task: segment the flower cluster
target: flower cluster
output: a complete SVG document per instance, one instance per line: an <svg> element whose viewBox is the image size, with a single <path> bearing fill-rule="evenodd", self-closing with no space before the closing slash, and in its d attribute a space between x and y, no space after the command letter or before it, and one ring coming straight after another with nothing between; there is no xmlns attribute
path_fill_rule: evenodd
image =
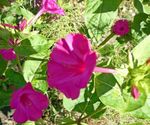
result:
<svg viewBox="0 0 150 125"><path fill-rule="evenodd" d="M80 90L87 87L88 82L89 82L93 72L106 73L116 73L117 71L113 69L98 67L96 66L97 58L97 54L92 48L90 41L87 37L82 34L78 33L70 33L64 38L62 38L56 42L52 51L50 55L50 58L47 65L47 81L50 88L55 88L64 94L67 98L76 99L80 96ZM23 123L29 120L34 121L42 117L43 111L45 109L48 107L48 100L47 96L38 91L35 90L29 81L25 86L21 88L14 92L13 91L12 97L10 102L10 106L14 111L13 117L15 121L19 123ZM30 20L23 19L18 25L5 24L1 24L2 26L7 27L13 29L18 32L23 32L25 28L26 28L34 24L41 15L45 13L64 15L64 10L58 6L56 0L36 0L40 8L39 12ZM7 49L6 48L0 49L0 54L4 60L13 60L19 56L15 54L14 48L21 44L19 39L10 38L8 41L8 45L12 47ZM119 20L112 26L112 34L120 35L121 36L125 35L130 31L129 24L127 20ZM137 100L140 95L137 85L133 85L131 89L131 95Z"/></svg>

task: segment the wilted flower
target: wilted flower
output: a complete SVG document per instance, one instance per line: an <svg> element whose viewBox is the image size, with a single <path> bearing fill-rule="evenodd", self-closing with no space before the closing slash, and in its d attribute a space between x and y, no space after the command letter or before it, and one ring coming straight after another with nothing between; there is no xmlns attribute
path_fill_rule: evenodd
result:
<svg viewBox="0 0 150 125"><path fill-rule="evenodd" d="M15 26L14 26L10 24L1 24L2 26L11 28L12 29L17 29L19 27Z"/></svg>
<svg viewBox="0 0 150 125"><path fill-rule="evenodd" d="M146 64L150 64L150 57L146 62Z"/></svg>
<svg viewBox="0 0 150 125"><path fill-rule="evenodd" d="M31 83L27 83L23 88L21 88L13 93L12 96L11 100L10 105L12 109L15 109L15 111L13 115L14 120L19 123L23 123L27 121L27 120L34 121L35 121L41 117L42 117L42 110L47 108L48 106L48 100L47 96L46 96L39 92L34 90L32 87Z"/></svg>
<svg viewBox="0 0 150 125"><path fill-rule="evenodd" d="M29 22L28 26L29 26L35 23L38 18L43 14L46 13L55 14L64 15L64 10L57 5L56 0L42 0L42 3L40 11L39 11L33 19Z"/></svg>
<svg viewBox="0 0 150 125"><path fill-rule="evenodd" d="M139 98L140 94L140 93L138 89L134 84L131 88L131 94L135 100Z"/></svg>
<svg viewBox="0 0 150 125"><path fill-rule="evenodd" d="M13 48L9 48L11 49L0 49L0 54L2 55L3 59L7 61L16 59L16 54Z"/></svg>
<svg viewBox="0 0 150 125"><path fill-rule="evenodd" d="M54 87L61 91L61 92L65 94L65 96L72 99L76 99L79 95L80 91L81 88L85 88L91 76L94 71L98 72L111 73L115 73L115 70L95 67L96 65L96 61L97 57L95 52L91 50L91 47L90 42L84 35L80 34L69 34L65 39L63 38L58 41L55 46L51 53L49 63L48 61L47 80L48 82L50 87Z"/></svg>
<svg viewBox="0 0 150 125"><path fill-rule="evenodd" d="M112 28L112 32L118 35L122 36L128 34L130 30L129 25L129 24L128 20L123 19L121 20L116 21Z"/></svg>
<svg viewBox="0 0 150 125"><path fill-rule="evenodd" d="M20 43L19 39L13 40L15 39L11 38L8 40L8 44L11 46L16 46L20 44Z"/></svg>
<svg viewBox="0 0 150 125"><path fill-rule="evenodd" d="M19 22L18 28L21 32L22 31L26 28L27 24L27 20L25 19L23 19L23 20Z"/></svg>
<svg viewBox="0 0 150 125"><path fill-rule="evenodd" d="M14 29L22 31L26 28L27 24L27 20L26 19L22 19L24 20L20 21L18 25L16 26L9 24L1 24L2 26L12 28L10 29Z"/></svg>

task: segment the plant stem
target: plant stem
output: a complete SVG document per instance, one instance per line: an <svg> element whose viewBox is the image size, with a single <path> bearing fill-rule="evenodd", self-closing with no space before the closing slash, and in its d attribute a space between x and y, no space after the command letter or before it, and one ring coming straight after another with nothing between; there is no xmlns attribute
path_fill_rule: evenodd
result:
<svg viewBox="0 0 150 125"><path fill-rule="evenodd" d="M29 60L42 61L48 61L48 59L44 59L32 57L28 57L25 59Z"/></svg>
<svg viewBox="0 0 150 125"><path fill-rule="evenodd" d="M92 97L93 97L93 93L92 92L93 90L91 92L90 98L89 96L89 101L87 101L85 108L84 107L83 111L80 116L76 121L77 124L80 125L81 125L81 121L82 121L84 117L82 119L82 117L84 114L89 104ZM93 88L91 89L94 89L95 83L95 74L94 77L92 79L94 85Z"/></svg>
<svg viewBox="0 0 150 125"><path fill-rule="evenodd" d="M99 67L95 67L94 70L94 72L107 73L113 73L111 74L115 73L114 74L118 72L114 69L106 68Z"/></svg>
<svg viewBox="0 0 150 125"><path fill-rule="evenodd" d="M43 13L44 12L42 8L33 18L29 21L28 26L29 27L34 24Z"/></svg>
<svg viewBox="0 0 150 125"><path fill-rule="evenodd" d="M110 35L106 37L106 39L99 44L96 49L98 50L98 49L109 41L109 40L116 34L112 33Z"/></svg>
<svg viewBox="0 0 150 125"><path fill-rule="evenodd" d="M100 109L97 111L89 115L87 115L81 118L80 121L84 120L85 119L93 116L104 109L103 107L102 109Z"/></svg>
<svg viewBox="0 0 150 125"><path fill-rule="evenodd" d="M17 54L16 59L17 63L20 71L22 72L22 68L19 57Z"/></svg>

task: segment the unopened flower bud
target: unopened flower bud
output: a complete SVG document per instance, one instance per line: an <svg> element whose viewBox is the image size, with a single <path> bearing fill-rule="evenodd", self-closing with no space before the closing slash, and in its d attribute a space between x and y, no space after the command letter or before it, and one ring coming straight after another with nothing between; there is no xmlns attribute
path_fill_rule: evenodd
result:
<svg viewBox="0 0 150 125"><path fill-rule="evenodd" d="M133 85L131 88L131 94L136 101L139 97L140 95L140 93L138 89L137 86Z"/></svg>
<svg viewBox="0 0 150 125"><path fill-rule="evenodd" d="M117 35L123 36L129 33L130 29L129 27L129 23L128 20L122 19L117 21L116 21L114 25L112 27L112 32Z"/></svg>

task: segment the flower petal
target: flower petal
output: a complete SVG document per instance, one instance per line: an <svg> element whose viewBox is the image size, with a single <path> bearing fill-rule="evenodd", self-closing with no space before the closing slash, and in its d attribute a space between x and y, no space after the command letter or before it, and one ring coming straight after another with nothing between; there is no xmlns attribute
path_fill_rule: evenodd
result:
<svg viewBox="0 0 150 125"><path fill-rule="evenodd" d="M34 121L39 120L37 119L41 118L43 113L41 112L43 111L37 108L35 108L37 107L32 105L29 109L28 107L28 112L29 120Z"/></svg>
<svg viewBox="0 0 150 125"><path fill-rule="evenodd" d="M56 89L58 89L63 93L64 93L67 98L75 99L79 97L80 92L80 88L77 88L75 85L77 81L69 81L65 83L66 84L61 85Z"/></svg>
<svg viewBox="0 0 150 125"><path fill-rule="evenodd" d="M13 115L14 120L18 123L23 123L27 121L28 119L27 113L23 106L20 104L15 111Z"/></svg>
<svg viewBox="0 0 150 125"><path fill-rule="evenodd" d="M95 52L93 53L92 53L89 55L87 57L85 63L86 61L86 67L89 67L87 68L86 68L85 72L79 77L81 78L80 83L79 81L76 85L80 88L85 88L87 86L88 82L90 79L94 69L96 65L96 59L97 57Z"/></svg>
<svg viewBox="0 0 150 125"><path fill-rule="evenodd" d="M73 50L76 55L77 56L82 60L84 60L87 54L89 54L91 52L90 45L89 41L88 40L84 35L80 34L77 34L73 35L73 41L72 45L74 49Z"/></svg>
<svg viewBox="0 0 150 125"><path fill-rule="evenodd" d="M53 53L51 53L51 59L57 62L58 63L63 64L67 64L71 65L78 64L79 62L78 58L76 57L72 51L72 49L71 45L70 45L65 41L67 40L62 39L59 41L58 42L53 50Z"/></svg>
<svg viewBox="0 0 150 125"><path fill-rule="evenodd" d="M43 93L37 92L29 95L30 100L32 100L32 102L36 107L37 108L41 110L46 109L48 106L48 100L47 96L42 94Z"/></svg>
<svg viewBox="0 0 150 125"><path fill-rule="evenodd" d="M78 78L78 74L80 73L74 71L76 71L73 66L72 68L67 65L65 66L59 64L53 61L49 61L48 65L48 69L47 73L48 77L48 82L50 86L54 87L58 85L62 84L69 80L69 81L71 80L75 81L74 80Z"/></svg>

